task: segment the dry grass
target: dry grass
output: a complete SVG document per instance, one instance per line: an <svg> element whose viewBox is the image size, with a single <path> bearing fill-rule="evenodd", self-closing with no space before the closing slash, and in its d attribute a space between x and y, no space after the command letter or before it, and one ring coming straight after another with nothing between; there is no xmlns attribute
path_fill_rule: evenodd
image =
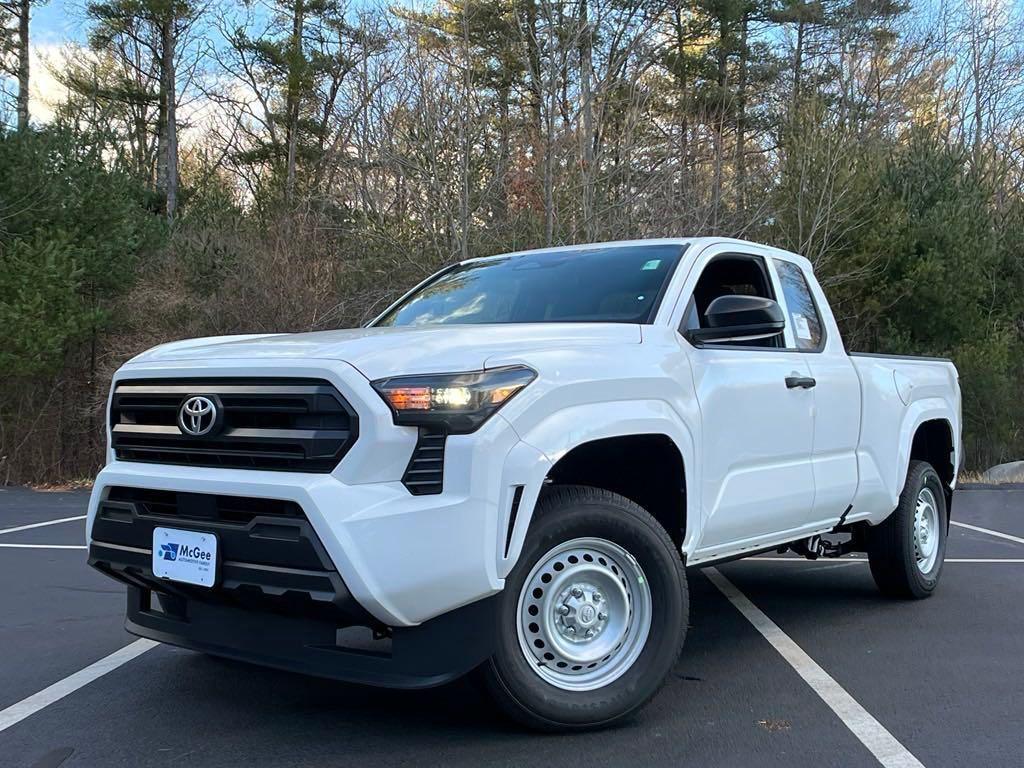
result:
<svg viewBox="0 0 1024 768"><path fill-rule="evenodd" d="M78 490L91 490L94 481L91 479L80 479L59 483L28 484L28 487L35 491L44 492L64 492Z"/></svg>
<svg viewBox="0 0 1024 768"><path fill-rule="evenodd" d="M983 472L975 470L959 472L958 479L958 484L970 483L998 485L1024 483L1024 473L1021 473L995 480L984 479Z"/></svg>

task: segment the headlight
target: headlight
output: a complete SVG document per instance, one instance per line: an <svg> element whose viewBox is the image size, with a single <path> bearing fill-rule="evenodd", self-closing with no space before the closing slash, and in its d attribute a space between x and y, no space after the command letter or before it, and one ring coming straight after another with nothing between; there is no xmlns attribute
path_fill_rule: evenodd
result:
<svg viewBox="0 0 1024 768"><path fill-rule="evenodd" d="M390 407L397 425L442 427L451 433L467 433L475 430L512 397L536 377L536 372L526 366L510 366L481 371L451 374L436 374L394 377L373 381L372 385Z"/></svg>

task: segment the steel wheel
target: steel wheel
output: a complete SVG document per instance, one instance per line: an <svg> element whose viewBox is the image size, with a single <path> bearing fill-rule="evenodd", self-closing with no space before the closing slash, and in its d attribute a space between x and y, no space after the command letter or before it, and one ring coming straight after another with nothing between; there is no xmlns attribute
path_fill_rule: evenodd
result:
<svg viewBox="0 0 1024 768"><path fill-rule="evenodd" d="M940 530L940 517L935 496L930 488L926 486L921 489L917 497L914 520L913 537L914 553L917 567L922 574L929 574L934 565L939 551Z"/></svg>
<svg viewBox="0 0 1024 768"><path fill-rule="evenodd" d="M872 575L880 590L890 597L921 599L933 594L941 575L946 547L948 509L943 482L933 467L925 461L910 460L907 477L896 508L884 521L865 530L865 542Z"/></svg>
<svg viewBox="0 0 1024 768"><path fill-rule="evenodd" d="M632 714L649 701L669 676L686 636L688 609L687 585L680 552L664 527L636 503L607 490L583 486L554 486L543 493L535 508L519 560L508 576L499 600L494 654L478 671L494 701L507 715L533 728L549 731L582 730L606 725Z"/></svg>
<svg viewBox="0 0 1024 768"><path fill-rule="evenodd" d="M571 691L591 691L608 685L629 670L644 648L652 624L652 599L649 585L641 567L633 556L617 544L601 538L578 538L560 544L540 558L525 581L519 596L517 628L520 648L537 675L558 688Z"/></svg>

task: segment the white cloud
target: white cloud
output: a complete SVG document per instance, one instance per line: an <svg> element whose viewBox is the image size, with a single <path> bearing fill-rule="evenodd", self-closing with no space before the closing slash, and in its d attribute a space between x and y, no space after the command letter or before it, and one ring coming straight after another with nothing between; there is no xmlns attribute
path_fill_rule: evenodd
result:
<svg viewBox="0 0 1024 768"><path fill-rule="evenodd" d="M60 82L54 73L62 68L68 59L81 54L77 46L45 43L32 45L30 49L30 116L35 123L46 123L53 119L56 108L67 97L67 90Z"/></svg>
<svg viewBox="0 0 1024 768"><path fill-rule="evenodd" d="M53 120L59 105L67 99L69 93L56 74L65 69L69 61L82 62L93 58L94 54L83 45L75 42L37 42L30 46L30 113L32 122L38 125L47 124ZM233 111L203 93L194 85L186 94L179 94L178 119L182 129L178 139L183 148L201 139L211 132L230 131ZM257 98L249 88L237 82L217 83L221 91L229 93L240 104L246 104L253 114L261 114ZM16 92L16 80L9 79L6 84L12 94ZM13 95L10 100L12 112L9 117L13 120Z"/></svg>
<svg viewBox="0 0 1024 768"><path fill-rule="evenodd" d="M37 43L30 46L30 112L32 121L37 124L49 123L54 117L58 106L66 100L69 92L56 75L72 60L80 61L93 57L92 52L77 43ZM223 108L201 94L191 93L178 106L178 120L187 126L181 139L187 143L190 134L202 135L223 117ZM235 93L236 98L244 98L242 94Z"/></svg>

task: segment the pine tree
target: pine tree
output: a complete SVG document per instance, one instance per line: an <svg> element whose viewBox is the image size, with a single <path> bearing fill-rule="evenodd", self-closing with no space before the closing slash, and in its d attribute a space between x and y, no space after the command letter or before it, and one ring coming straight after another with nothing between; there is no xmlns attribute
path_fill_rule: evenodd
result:
<svg viewBox="0 0 1024 768"><path fill-rule="evenodd" d="M286 204L294 205L301 194L309 193L325 175L324 161L331 153L332 114L343 82L359 63L361 49L380 46L382 42L366 30L347 23L345 6L334 0L282 0L271 5L272 17L270 29L256 39L245 29L234 30L229 40L237 60L249 74L253 88L265 94L264 133L234 155L236 160L242 166L269 167L272 187L278 187Z"/></svg>
<svg viewBox="0 0 1024 768"><path fill-rule="evenodd" d="M90 45L100 54L119 63L121 74L108 84L106 96L115 100L119 98L136 114L136 140L140 146L146 144L151 134L155 143L154 186L163 199L162 207L169 221L174 219L179 196L178 87L177 68L180 42L196 19L198 9L188 0L106 0L99 2L90 2L86 9L91 22ZM97 79L80 70L74 78L67 78L67 84L87 100L99 98Z"/></svg>

